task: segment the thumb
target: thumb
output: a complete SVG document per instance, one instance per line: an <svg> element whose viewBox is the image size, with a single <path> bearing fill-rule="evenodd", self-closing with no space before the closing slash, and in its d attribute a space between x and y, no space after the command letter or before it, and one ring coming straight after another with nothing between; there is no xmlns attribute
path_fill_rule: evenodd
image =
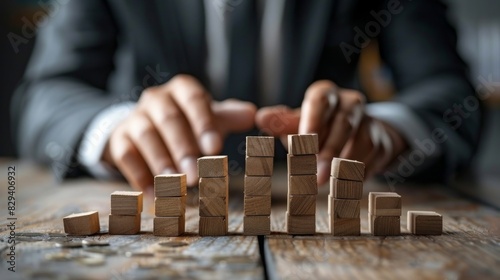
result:
<svg viewBox="0 0 500 280"><path fill-rule="evenodd" d="M219 131L224 135L231 133L242 132L247 131L251 129L255 126L255 117L257 109L253 103L249 102L242 101L235 99L230 99L220 102L213 102L212 107L215 117L219 126Z"/></svg>
<svg viewBox="0 0 500 280"><path fill-rule="evenodd" d="M262 108L256 112L256 124L259 129L265 133L272 136L281 136L289 134L297 134L300 120L300 109L292 109L286 106L282 105L267 107Z"/></svg>

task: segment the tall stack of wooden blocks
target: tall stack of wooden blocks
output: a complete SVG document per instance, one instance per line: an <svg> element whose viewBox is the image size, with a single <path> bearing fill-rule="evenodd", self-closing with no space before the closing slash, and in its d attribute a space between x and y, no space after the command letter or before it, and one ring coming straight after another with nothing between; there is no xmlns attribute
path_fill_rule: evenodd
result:
<svg viewBox="0 0 500 280"><path fill-rule="evenodd" d="M177 236L182 235L185 231L185 212L187 191L186 174L169 174L167 175L158 175L154 177L155 211L155 217L153 223L153 234L156 236Z"/></svg>
<svg viewBox="0 0 500 280"><path fill-rule="evenodd" d="M402 205L401 196L393 192L369 192L369 199L368 213L369 223L369 231L376 236L387 236L400 235L401 232L400 227L400 220Z"/></svg>
<svg viewBox="0 0 500 280"><path fill-rule="evenodd" d="M332 159L330 183L330 193L328 197L328 202L329 226L331 234L335 236L360 236L360 208L363 191L363 185L365 166L363 162L338 158Z"/></svg>
<svg viewBox="0 0 500 280"><path fill-rule="evenodd" d="M316 154L319 152L318 139L318 134L301 134L299 135L288 135L288 152L287 159L288 181L288 197L286 219L286 226L288 234L315 234L316 215L317 179L317 158Z"/></svg>
<svg viewBox="0 0 500 280"><path fill-rule="evenodd" d="M435 212L431 211L408 211L407 216L407 228L410 233L417 235L441 235L443 226L443 220L441 215Z"/></svg>
<svg viewBox="0 0 500 280"><path fill-rule="evenodd" d="M134 191L116 191L111 194L111 213L109 216L109 234L122 235L135 234L139 233L141 226L141 215L143 208L143 193Z"/></svg>
<svg viewBox="0 0 500 280"><path fill-rule="evenodd" d="M228 231L228 188L229 184L228 171L228 160L227 156L206 156L198 159L199 187L199 213L200 217L199 224L199 235L204 236L219 236L226 235Z"/></svg>
<svg viewBox="0 0 500 280"><path fill-rule="evenodd" d="M248 136L246 139L246 160L244 186L244 217L243 226L245 235L270 235L271 193L271 178L273 171L274 149L274 137L256 136Z"/></svg>

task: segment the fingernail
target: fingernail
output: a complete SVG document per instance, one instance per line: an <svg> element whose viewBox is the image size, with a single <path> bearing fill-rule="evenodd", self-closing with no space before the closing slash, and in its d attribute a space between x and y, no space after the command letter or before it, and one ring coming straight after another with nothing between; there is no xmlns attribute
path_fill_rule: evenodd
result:
<svg viewBox="0 0 500 280"><path fill-rule="evenodd" d="M172 168L166 168L160 173L163 174L174 174L178 172L174 169Z"/></svg>
<svg viewBox="0 0 500 280"><path fill-rule="evenodd" d="M320 160L318 164L318 185L321 185L327 181L330 174L330 162L324 160Z"/></svg>
<svg viewBox="0 0 500 280"><path fill-rule="evenodd" d="M186 174L187 178L188 184L191 185L196 182L197 178L197 162L196 158L192 157L186 157L181 160L179 165L180 169L181 172Z"/></svg>
<svg viewBox="0 0 500 280"><path fill-rule="evenodd" d="M208 131L204 133L203 133L200 139L200 146L203 154L207 155L211 155L215 154L219 152L218 149L219 149L221 140L219 134L214 131Z"/></svg>

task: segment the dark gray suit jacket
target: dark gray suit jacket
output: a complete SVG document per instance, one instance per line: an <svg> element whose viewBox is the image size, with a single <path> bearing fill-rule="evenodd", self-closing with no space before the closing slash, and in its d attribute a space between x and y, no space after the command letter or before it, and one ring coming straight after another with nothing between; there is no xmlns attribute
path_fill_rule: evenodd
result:
<svg viewBox="0 0 500 280"><path fill-rule="evenodd" d="M59 178L70 177L82 174L82 169L74 158L84 130L96 114L113 103L138 99L143 88L164 83L178 73L186 73L196 76L210 89L204 69L206 50L203 1L187 0L127 1L121 0L71 1L54 14L49 23L40 30L34 55L13 104L13 109L17 140L21 154L51 165ZM357 63L363 40L358 31L370 27L379 42L382 58L392 72L398 92L396 100L409 106L432 130L438 127L444 130L448 138L442 145L443 155L430 166L417 175L443 181L469 162L478 142L481 119L481 109L476 110L464 119L458 112L442 115L456 105L475 93L467 78L467 67L457 54L455 33L446 20L446 7L438 1L401 1L399 7L383 25L375 14L400 1L350 0L326 0L308 1L290 0L286 4L284 18L284 40L281 103L294 107L300 106L305 89L317 79L329 79L344 87L355 87ZM255 101L255 69L256 53L255 28L245 23L252 0L238 0L226 10L230 19L232 33L228 84L223 96Z"/></svg>

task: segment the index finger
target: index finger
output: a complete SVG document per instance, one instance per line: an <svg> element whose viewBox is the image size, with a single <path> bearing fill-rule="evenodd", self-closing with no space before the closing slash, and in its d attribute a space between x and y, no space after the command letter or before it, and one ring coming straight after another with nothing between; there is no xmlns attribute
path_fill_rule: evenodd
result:
<svg viewBox="0 0 500 280"><path fill-rule="evenodd" d="M218 152L222 149L222 139L220 134L217 129L215 121L216 120L211 107L211 97L205 89L195 78L188 76L180 76L176 82L171 85L170 92L172 97L186 117L197 140L198 140L201 151L205 154L214 154Z"/></svg>

